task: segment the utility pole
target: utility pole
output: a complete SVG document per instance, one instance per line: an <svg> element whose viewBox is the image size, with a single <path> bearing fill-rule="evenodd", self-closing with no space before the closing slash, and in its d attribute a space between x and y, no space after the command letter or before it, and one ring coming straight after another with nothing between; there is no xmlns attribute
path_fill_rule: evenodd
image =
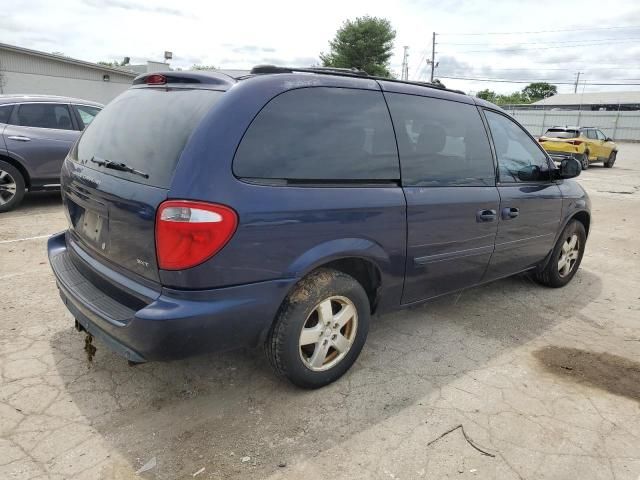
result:
<svg viewBox="0 0 640 480"><path fill-rule="evenodd" d="M577 72L576 75L576 79L574 87L574 94L577 93L577 89L579 84L580 75L585 72Z"/></svg>
<svg viewBox="0 0 640 480"><path fill-rule="evenodd" d="M434 70L436 65L435 62L435 56L436 36L436 32L433 32L432 39L432 46L431 65L431 69L430 82L433 83L434 79Z"/></svg>
<svg viewBox="0 0 640 480"><path fill-rule="evenodd" d="M408 79L408 51L409 47L407 46L403 46L404 50L401 75L401 80L403 80L407 81Z"/></svg>

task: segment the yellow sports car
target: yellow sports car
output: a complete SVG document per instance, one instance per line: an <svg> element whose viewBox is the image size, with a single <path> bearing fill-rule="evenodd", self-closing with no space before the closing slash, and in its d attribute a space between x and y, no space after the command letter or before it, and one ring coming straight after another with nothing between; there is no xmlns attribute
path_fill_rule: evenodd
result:
<svg viewBox="0 0 640 480"><path fill-rule="evenodd" d="M583 170L587 169L590 163L603 162L605 167L610 168L614 165L617 153L617 146L612 139L603 134L601 130L594 127L565 127L550 127L539 139L541 146L546 150L553 160L559 162L566 158L576 158L581 162Z"/></svg>

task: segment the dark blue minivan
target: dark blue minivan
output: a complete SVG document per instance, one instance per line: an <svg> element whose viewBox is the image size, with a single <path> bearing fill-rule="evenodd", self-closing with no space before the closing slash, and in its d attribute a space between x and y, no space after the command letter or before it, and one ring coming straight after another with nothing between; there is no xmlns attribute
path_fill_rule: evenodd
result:
<svg viewBox="0 0 640 480"><path fill-rule="evenodd" d="M218 73L170 72L138 76L132 87L104 108L73 147L63 165L61 179L68 229L48 240L49 257L62 298L80 328L133 362L174 358L207 351L262 345L276 371L301 387L316 388L336 380L353 364L365 343L371 314L409 306L449 293L529 270L540 283L557 288L568 283L580 265L590 224L590 199L573 179L581 169L577 160L567 159L558 169L528 131L495 105L439 86L376 78L357 71L329 69L292 69L264 66L239 79Z"/></svg>

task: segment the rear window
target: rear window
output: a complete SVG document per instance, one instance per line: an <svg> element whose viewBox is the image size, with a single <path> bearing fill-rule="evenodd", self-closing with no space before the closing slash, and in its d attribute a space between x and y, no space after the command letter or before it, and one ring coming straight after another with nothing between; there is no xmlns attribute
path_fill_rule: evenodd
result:
<svg viewBox="0 0 640 480"><path fill-rule="evenodd" d="M566 139L579 137L580 133L576 130L556 129L550 129L543 135L547 137L554 138Z"/></svg>
<svg viewBox="0 0 640 480"><path fill-rule="evenodd" d="M104 170L115 176L150 185L168 188L172 178L180 155L193 131L203 117L221 97L224 92L198 89L173 89L133 88L122 94L105 107L86 129L77 146L77 160L92 168ZM148 175L148 179L134 173L104 168L91 160L121 163Z"/></svg>
<svg viewBox="0 0 640 480"><path fill-rule="evenodd" d="M316 87L288 91L274 98L257 116L245 134L234 159L234 174L242 178L312 181L386 181L399 179L399 164L392 125L384 99L380 92L339 88Z"/></svg>

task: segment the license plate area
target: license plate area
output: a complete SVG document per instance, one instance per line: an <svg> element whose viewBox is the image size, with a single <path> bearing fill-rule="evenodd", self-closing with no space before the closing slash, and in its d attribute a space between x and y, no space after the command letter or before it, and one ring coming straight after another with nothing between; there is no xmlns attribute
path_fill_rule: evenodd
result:
<svg viewBox="0 0 640 480"><path fill-rule="evenodd" d="M82 221L82 235L87 239L97 244L98 244L102 237L105 230L108 229L108 220L97 213L89 210L85 210Z"/></svg>
<svg viewBox="0 0 640 480"><path fill-rule="evenodd" d="M107 252L109 248L109 221L107 208L103 205L99 205L93 206L77 198L67 198L67 209L71 226L76 235L93 248L103 252Z"/></svg>

